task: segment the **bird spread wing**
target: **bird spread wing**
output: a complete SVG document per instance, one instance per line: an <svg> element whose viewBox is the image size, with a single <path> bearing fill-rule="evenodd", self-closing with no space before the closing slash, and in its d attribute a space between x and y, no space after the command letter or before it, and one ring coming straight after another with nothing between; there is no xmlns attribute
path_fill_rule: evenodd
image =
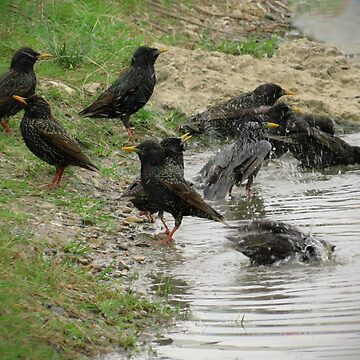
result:
<svg viewBox="0 0 360 360"><path fill-rule="evenodd" d="M144 70L140 68L128 67L123 70L120 75L114 83L104 92L100 95L96 101L86 108L79 113L82 115L90 115L99 112L103 109L110 106L115 102L117 103L124 99L133 93L138 89L142 82L144 77Z"/></svg>
<svg viewBox="0 0 360 360"><path fill-rule="evenodd" d="M37 121L36 128L42 135L45 138L53 145L71 156L75 159L82 162L91 164L89 158L84 154L83 154L81 149L77 142L69 136L65 130L55 119L51 119L51 126L48 121Z"/></svg>
<svg viewBox="0 0 360 360"><path fill-rule="evenodd" d="M202 199L202 197L191 187L189 183L185 182L186 183L180 182L170 182L165 180L163 182L163 186L173 193L182 200L187 203L191 205L197 209L202 211L211 217L214 221L224 222L223 216L216 211Z"/></svg>
<svg viewBox="0 0 360 360"><path fill-rule="evenodd" d="M271 150L271 145L268 141L262 140L255 143L249 144L245 147L234 146L237 144L235 142L229 149L228 147L223 155L221 152L213 162L213 166L209 170L205 181L204 192L205 199L219 200L224 199L232 186L237 183L241 183L246 180L258 170L264 159Z"/></svg>

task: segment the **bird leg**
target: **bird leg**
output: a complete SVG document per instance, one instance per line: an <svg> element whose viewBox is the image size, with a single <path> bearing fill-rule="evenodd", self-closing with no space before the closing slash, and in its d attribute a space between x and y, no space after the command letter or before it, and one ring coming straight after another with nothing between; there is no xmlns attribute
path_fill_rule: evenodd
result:
<svg viewBox="0 0 360 360"><path fill-rule="evenodd" d="M134 135L133 130L132 132L131 128L126 128L127 132L129 137L132 138Z"/></svg>
<svg viewBox="0 0 360 360"><path fill-rule="evenodd" d="M158 216L160 219L165 228L165 234L169 234L170 232L170 230L165 222L164 218L163 217L164 213L163 211L159 211Z"/></svg>
<svg viewBox="0 0 360 360"><path fill-rule="evenodd" d="M146 216L146 217L148 221L148 222L152 223L156 222L155 221L150 212L148 211L140 211L138 215L141 216Z"/></svg>
<svg viewBox="0 0 360 360"><path fill-rule="evenodd" d="M11 128L6 120L0 120L0 123L1 125L4 129L7 134L12 135L13 133L12 129Z"/></svg>
<svg viewBox="0 0 360 360"><path fill-rule="evenodd" d="M64 166L59 166L56 171L56 173L51 183L44 186L42 188L49 190L59 188L61 179L65 168Z"/></svg>

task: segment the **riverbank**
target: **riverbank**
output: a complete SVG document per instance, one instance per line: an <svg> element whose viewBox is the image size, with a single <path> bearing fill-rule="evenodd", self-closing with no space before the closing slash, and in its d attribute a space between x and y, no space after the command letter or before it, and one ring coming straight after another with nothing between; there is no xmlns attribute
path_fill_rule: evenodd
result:
<svg viewBox="0 0 360 360"><path fill-rule="evenodd" d="M26 44L55 54L54 59L35 65L39 81L38 92L50 102L54 114L78 140L100 169L102 174L93 174L78 168L66 169L62 188L50 193L36 188L51 179L54 169L35 158L24 145L18 130L21 113L10 120L16 136L8 137L1 133L0 142L0 223L2 258L0 265L5 291L0 304L3 321L0 351L1 357L11 359L18 355L33 359L90 357L113 348L135 348L143 332L151 333L146 342L161 335L161 325L171 324L173 316L184 315L181 309L168 307L166 279L156 277L158 261L175 257L174 251L152 244L153 234L160 229L143 221L131 206L120 199L121 190L139 173L139 160L123 153L120 148L128 142L125 131L116 121L81 119L77 113L101 90L114 80L122 67L127 64L134 49L142 43L167 45L170 51L160 56L156 64L158 83L153 96L145 108L133 117L135 133L141 136L152 134L159 138L175 133L175 129L189 115L221 100L251 89L263 82L274 81L298 93L295 97L285 99L290 103L315 112L328 114L344 121L359 121L359 92L360 70L352 65L334 48L303 40L284 43L272 58L256 59L275 52L277 45L265 49L260 45L272 41L265 31L258 34L260 43L251 39L246 51L253 55L233 56L244 51L244 46L237 46L235 37L223 39L224 32L211 30L209 24L217 19L216 28L239 34L243 31L227 28L222 21L233 14L228 24L240 24L232 8L214 7L199 1L198 10L206 20L199 20L203 26L192 24L195 20L170 19L166 12L155 25L149 19L163 7L150 2L142 9L136 5L119 7L117 2L76 1L59 4L48 1L32 4L19 1L18 5L2 3L0 8L7 18L2 22L0 36L3 46L0 55L1 72L7 68L13 50ZM272 2L258 1L254 8L245 11L250 27L257 28L259 22L274 21L265 16ZM145 293L133 291L132 281L141 276L147 284ZM165 25L174 28L170 33L154 28ZM184 23L188 23L184 32L179 31Z"/></svg>

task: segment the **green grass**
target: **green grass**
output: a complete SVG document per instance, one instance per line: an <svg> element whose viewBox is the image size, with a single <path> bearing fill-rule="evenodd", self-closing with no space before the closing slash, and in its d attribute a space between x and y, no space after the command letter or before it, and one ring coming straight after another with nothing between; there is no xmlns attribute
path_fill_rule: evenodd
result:
<svg viewBox="0 0 360 360"><path fill-rule="evenodd" d="M120 148L129 141L121 123L116 120L82 118L77 114L97 96L87 94L83 88L86 83L99 82L105 89L129 63L134 50L140 45L151 45L155 42L172 45L185 44L190 40L185 34L158 35L149 28L148 19L154 15L145 2L133 0L41 0L2 0L0 4L0 73L8 68L13 51L23 46L54 54L53 59L38 62L35 67L39 83L37 92L50 102L54 117L58 119L100 169L100 175L73 168L65 169L62 188L49 192L39 189L39 185L50 183L56 169L34 157L25 146L18 130L22 112L11 118L10 123L16 132L14 137L5 136L0 130L0 288L0 359L83 359L113 347L133 347L142 331L147 328L155 329L175 313L159 302L147 300L143 295L121 289L108 275L113 269L112 263L95 276L77 260L92 251L80 229L100 231L102 236L112 237L122 229L114 213L114 200L110 205L107 198L93 195L113 186L116 192L125 179L139 172L139 163L137 159L121 152ZM162 137L174 134L186 117L176 108L164 113L153 111L150 103L130 118L137 135ZM202 48L236 55L246 53L257 57L272 56L277 46L277 39L258 42L253 39L241 44L224 41L214 44L205 33L196 44ZM37 230L58 219L53 217L60 214L68 216L70 224L80 230L76 236L60 235L58 240ZM171 280L163 278L155 292L167 299L172 287ZM71 95L61 87L49 84L49 80L64 84L73 89ZM62 255L51 258L43 254L47 247ZM173 24L176 19L158 18L160 24ZM129 273L129 280L136 275Z"/></svg>
<svg viewBox="0 0 360 360"><path fill-rule="evenodd" d="M276 51L279 45L280 37L276 36L272 36L270 39L266 39L260 40L254 37L247 40L243 42L236 42L228 40L223 40L219 42L215 43L209 38L205 35L200 37L200 44L205 50L212 51L219 51L227 54L236 55L250 55L256 58L261 59L267 57L272 57Z"/></svg>
<svg viewBox="0 0 360 360"><path fill-rule="evenodd" d="M26 245L30 240L29 235L23 232L14 235L11 226L0 227L0 250L2 255L0 259L0 358L5 359L81 359L98 352L110 346L127 348L135 346L139 333L144 329L149 327L155 330L166 320L173 316L173 310L156 302L152 302L136 293L117 290L115 283L103 282L81 268L71 261L56 261L46 259L43 252L44 244L32 243L31 252ZM83 254L84 250L81 245L67 248L69 255ZM13 220L17 221L17 215L14 214Z"/></svg>

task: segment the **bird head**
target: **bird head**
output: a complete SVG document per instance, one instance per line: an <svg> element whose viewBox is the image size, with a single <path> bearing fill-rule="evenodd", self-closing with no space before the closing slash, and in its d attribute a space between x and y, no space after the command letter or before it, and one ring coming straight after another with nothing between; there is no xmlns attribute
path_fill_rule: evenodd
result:
<svg viewBox="0 0 360 360"><path fill-rule="evenodd" d="M40 96L36 95L31 96L27 98L21 97L23 96L13 95L12 98L20 103L24 107L25 111L26 114L32 117L37 118L51 117L51 110L50 106L46 101L45 99Z"/></svg>
<svg viewBox="0 0 360 360"><path fill-rule="evenodd" d="M141 47L138 47L133 55L131 62L132 65L141 65L154 64L158 56L162 53L167 51L167 49L163 48L162 49L152 48L144 46L139 46Z"/></svg>
<svg viewBox="0 0 360 360"><path fill-rule="evenodd" d="M286 95L290 96L295 94L293 92L285 90L280 86L274 83L266 83L257 87L254 91L255 94L263 99L264 105L272 105L282 96Z"/></svg>
<svg viewBox="0 0 360 360"><path fill-rule="evenodd" d="M11 64L11 68L20 71L25 71L33 68L33 66L37 60L44 59L46 59L53 56L47 53L39 53L30 48L24 47L15 52L12 58Z"/></svg>
<svg viewBox="0 0 360 360"><path fill-rule="evenodd" d="M136 152L138 155L142 164L146 164L157 165L163 164L165 161L165 154L164 150L159 143L151 140L146 140L141 143L135 146L130 146L122 147L122 150L129 152Z"/></svg>

